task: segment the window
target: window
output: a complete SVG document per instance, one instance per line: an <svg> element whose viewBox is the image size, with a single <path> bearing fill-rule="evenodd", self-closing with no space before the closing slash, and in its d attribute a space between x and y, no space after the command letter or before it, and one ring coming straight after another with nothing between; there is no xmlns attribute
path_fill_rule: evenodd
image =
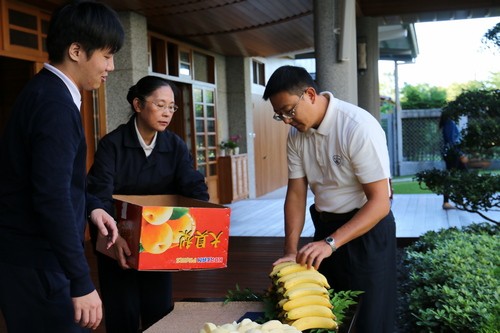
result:
<svg viewBox="0 0 500 333"><path fill-rule="evenodd" d="M42 11L29 7L25 7L19 4L6 2L6 8L5 16L7 20L1 26L2 30L6 32L4 42L4 49L0 51L13 52L17 54L22 53L27 60L43 61L47 58L46 41L50 16Z"/></svg>
<svg viewBox="0 0 500 333"><path fill-rule="evenodd" d="M182 78L183 81L195 80L211 84L215 84L215 58L210 55L196 51L186 45L181 45L178 43L170 40L166 37L153 32L148 32L148 68L151 73L155 73Z"/></svg>
<svg viewBox="0 0 500 333"><path fill-rule="evenodd" d="M264 86L265 84L265 66L264 64L254 60L252 62L253 82L255 84L261 85Z"/></svg>
<svg viewBox="0 0 500 333"><path fill-rule="evenodd" d="M191 76L192 67L191 60L191 54L189 50L180 50L179 53L179 75L182 76Z"/></svg>
<svg viewBox="0 0 500 333"><path fill-rule="evenodd" d="M215 74L214 76L215 68L214 57L201 53L197 52L193 52L194 72L194 80L210 83L215 83Z"/></svg>
<svg viewBox="0 0 500 333"><path fill-rule="evenodd" d="M195 136L195 151L196 169L206 177L216 175L217 163L216 157L217 145L215 103L215 90L213 89L198 87L193 87L194 120Z"/></svg>

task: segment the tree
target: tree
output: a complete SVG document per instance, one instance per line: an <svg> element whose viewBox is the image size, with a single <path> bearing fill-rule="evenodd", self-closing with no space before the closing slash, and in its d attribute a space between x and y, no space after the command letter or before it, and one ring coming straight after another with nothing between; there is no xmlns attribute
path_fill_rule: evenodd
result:
<svg viewBox="0 0 500 333"><path fill-rule="evenodd" d="M444 107L442 112L450 119L457 121L462 117L467 117L467 123L466 127L462 129L462 141L460 145L463 150L471 155L476 155L480 158L491 158L495 156L500 146L500 89L482 89L462 92L455 100L450 102Z"/></svg>
<svg viewBox="0 0 500 333"><path fill-rule="evenodd" d="M474 80L463 83L452 83L447 89L447 99L448 101L452 101L456 99L462 92L467 91L486 89L490 86L488 83L486 83L479 81Z"/></svg>
<svg viewBox="0 0 500 333"><path fill-rule="evenodd" d="M465 91L454 100L450 102L442 109L448 118L456 121L461 117L468 117L467 125L462 131L461 149L470 155L492 158L498 150L500 145L500 89L488 89L477 90ZM458 209L476 213L488 220L500 224L482 212L500 209L500 176L490 173L481 173L477 170L452 170L454 171L432 169L423 171L416 174L416 179L422 188L426 188L438 194L448 194Z"/></svg>
<svg viewBox="0 0 500 333"><path fill-rule="evenodd" d="M500 22L486 32L483 37L482 42L488 47L495 49L500 50Z"/></svg>
<svg viewBox="0 0 500 333"><path fill-rule="evenodd" d="M457 121L459 117L467 116L468 120L467 127L462 130L462 149L469 152L478 152L484 155L494 156L500 146L500 89L496 85L499 81L499 73L495 73L492 80L494 89L481 89L464 91L444 107L443 111ZM480 173L476 170L465 170L446 171L434 169L432 170L425 170L416 174L416 179L421 187L425 186L432 191L438 194L447 193L458 209L474 212L486 219L499 225L500 221L495 221L481 212L500 208L500 175L491 173ZM500 21L483 36L483 42L500 51Z"/></svg>
<svg viewBox="0 0 500 333"><path fill-rule="evenodd" d="M409 109L422 109L439 108L443 107L446 103L446 98L447 94L445 89L438 87L432 87L428 84L419 84L415 86L405 84L401 91L402 96L401 99L401 103L402 109L408 110Z"/></svg>

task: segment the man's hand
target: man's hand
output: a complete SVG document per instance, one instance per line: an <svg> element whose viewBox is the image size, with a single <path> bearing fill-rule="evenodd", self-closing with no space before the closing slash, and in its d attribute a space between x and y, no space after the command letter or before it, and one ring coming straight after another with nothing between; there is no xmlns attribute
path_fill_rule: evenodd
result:
<svg viewBox="0 0 500 333"><path fill-rule="evenodd" d="M277 260L273 263L273 266L275 266L280 263L283 262L291 261L295 262L296 258L296 254L287 254Z"/></svg>
<svg viewBox="0 0 500 333"><path fill-rule="evenodd" d="M319 269L320 264L322 261L324 259L331 256L333 252L331 246L323 240L319 241L313 242L307 244L299 250L298 254L297 252L296 262L309 267L313 266L317 269Z"/></svg>
<svg viewBox="0 0 500 333"><path fill-rule="evenodd" d="M107 245L108 250L116 241L118 236L118 231L115 220L104 210L99 208L93 210L90 215L91 220L97 227L101 235L108 238Z"/></svg>
<svg viewBox="0 0 500 333"><path fill-rule="evenodd" d="M120 236L119 235L114 245L114 248L117 260L120 266L124 269L128 269L131 267L127 264L126 257L131 256L131 252L125 239Z"/></svg>
<svg viewBox="0 0 500 333"><path fill-rule="evenodd" d="M75 313L74 319L76 323L85 328L89 328L95 330L99 325L103 317L102 303L100 298L96 290L84 296L72 298L73 305Z"/></svg>

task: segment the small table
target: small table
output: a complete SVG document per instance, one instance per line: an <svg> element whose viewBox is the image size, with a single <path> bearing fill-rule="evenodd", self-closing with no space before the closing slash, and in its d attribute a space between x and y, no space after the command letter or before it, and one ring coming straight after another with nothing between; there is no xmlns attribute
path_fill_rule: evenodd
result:
<svg viewBox="0 0 500 333"><path fill-rule="evenodd" d="M212 302L196 302L190 301L188 302L176 302L174 305L174 310L151 327L144 331L144 333L164 333L168 332L185 333L189 333L198 332L203 327L205 323L210 322L216 325L221 325L238 321L243 318L246 314L251 315L252 313L265 311L263 302L241 302L233 301L226 304L222 301Z"/></svg>

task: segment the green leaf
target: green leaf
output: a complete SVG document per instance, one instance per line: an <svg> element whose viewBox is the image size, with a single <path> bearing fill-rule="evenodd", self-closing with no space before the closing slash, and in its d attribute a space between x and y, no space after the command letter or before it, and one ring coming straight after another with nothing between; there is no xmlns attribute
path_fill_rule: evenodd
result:
<svg viewBox="0 0 500 333"><path fill-rule="evenodd" d="M173 220L178 219L185 215L185 214L189 212L189 208L183 207L174 207L173 210L172 214L170 218L170 220Z"/></svg>

